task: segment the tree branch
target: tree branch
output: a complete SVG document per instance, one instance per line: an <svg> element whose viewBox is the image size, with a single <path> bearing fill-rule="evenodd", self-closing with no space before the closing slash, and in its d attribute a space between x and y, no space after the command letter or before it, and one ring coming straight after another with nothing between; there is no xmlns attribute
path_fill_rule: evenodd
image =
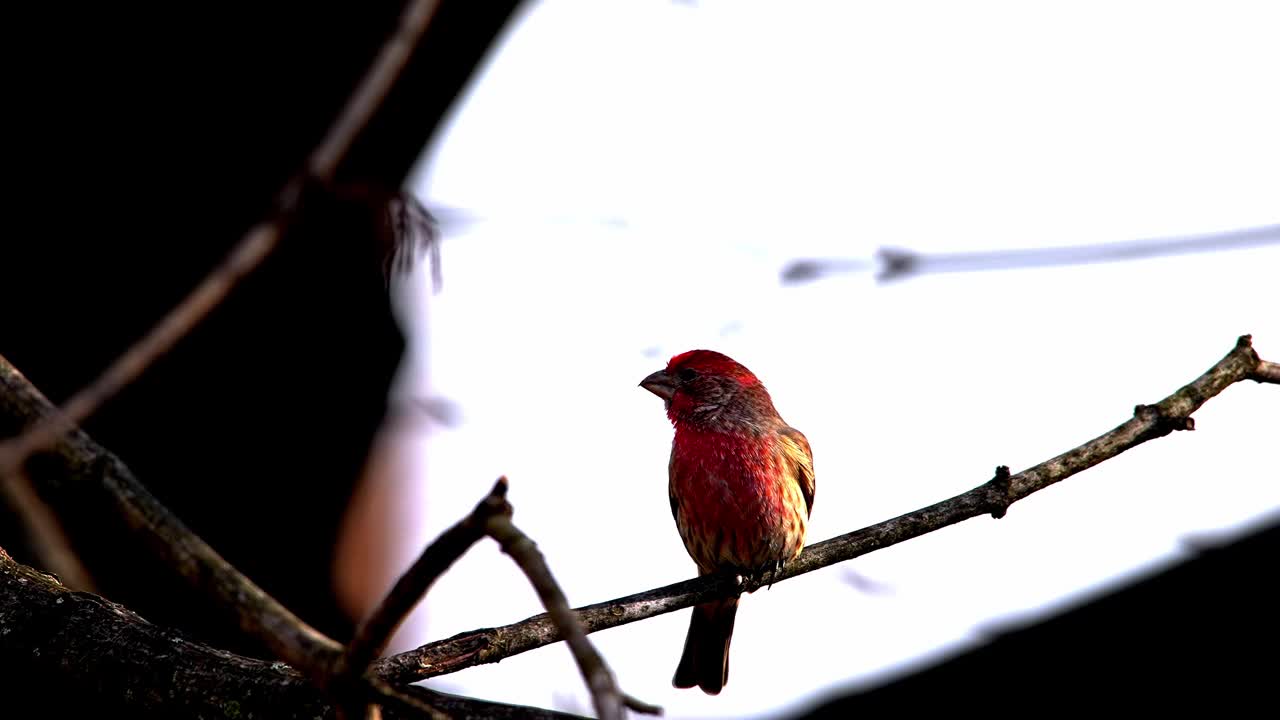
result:
<svg viewBox="0 0 1280 720"><path fill-rule="evenodd" d="M1251 378L1257 382L1262 383L1280 384L1280 363L1265 361L1261 361L1258 367Z"/></svg>
<svg viewBox="0 0 1280 720"><path fill-rule="evenodd" d="M848 560L980 515L1002 516L1010 504L1141 444L1177 430L1194 430L1191 414L1225 388L1240 381L1277 382L1274 363L1262 361L1252 348L1248 334L1239 338L1235 348L1202 375L1155 405L1137 405L1133 417L1115 428L1082 445L1018 473L1010 474L1007 467L998 468L994 479L964 493L922 509L810 546L776 578L780 581ZM510 625L468 632L375 662L375 672L390 683L405 683L507 658L561 640L552 621L545 613ZM588 633L615 627L734 594L740 589L727 577L711 575L576 609L577 618Z"/></svg>
<svg viewBox="0 0 1280 720"><path fill-rule="evenodd" d="M71 591L50 576L19 564L0 548L0 665L7 687L22 688L56 717L61 709L95 708L103 716L116 709L128 717L179 719L312 718L332 716L335 709L312 681L285 663L252 659L192 642L173 630L156 626L123 607L92 594ZM541 709L466 698L417 687L390 688L380 681L367 688L369 698L381 704L386 718L497 718L537 720L570 720L579 716Z"/></svg>
<svg viewBox="0 0 1280 720"><path fill-rule="evenodd" d="M386 644L395 630L436 580L474 544L485 537L488 519L510 513L511 509L505 498L508 483L503 476L469 515L447 530L426 548L410 568L403 574L374 611L361 623L343 654L337 657L328 677L323 679L326 684L336 688L336 695L350 700L353 706L363 706L362 698L364 689L361 682L371 662ZM389 685L377 678L371 678L374 688L385 698L395 701L403 701Z"/></svg>
<svg viewBox="0 0 1280 720"><path fill-rule="evenodd" d="M566 638L594 701L599 719L608 720L621 719L624 706L651 714L660 714L661 709L625 695L618 689L614 676L603 659L591 644L535 544L511 522L512 508L506 499L508 485L506 477L501 477L490 492L467 517L455 524L428 546L369 617L360 625L346 651L336 663L329 681L339 692L351 698L353 709L361 703L351 690L363 692L357 682L397 627L434 582L441 575L474 544L486 535L493 538L526 575L545 606L560 636ZM396 702L406 701L382 679L372 677L373 688L384 698Z"/></svg>
<svg viewBox="0 0 1280 720"><path fill-rule="evenodd" d="M532 540L512 524L509 514L495 515L488 519L487 532L516 563L528 578L548 611L547 615L559 638L565 639L591 693L598 717L602 720L622 719L624 706L645 714L661 714L661 708L645 703L622 693L617 686L613 673L587 638L585 631L546 564L545 559Z"/></svg>

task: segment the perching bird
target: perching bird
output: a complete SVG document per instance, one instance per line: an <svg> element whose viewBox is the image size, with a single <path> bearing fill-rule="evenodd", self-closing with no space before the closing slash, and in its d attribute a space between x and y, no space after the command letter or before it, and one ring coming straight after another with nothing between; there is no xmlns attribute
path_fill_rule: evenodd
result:
<svg viewBox="0 0 1280 720"><path fill-rule="evenodd" d="M701 574L732 573L743 578L743 589L753 589L801 552L816 489L810 446L803 433L787 425L777 412L765 387L751 371L722 353L706 350L694 350L672 357L666 368L647 376L639 385L663 399L675 431L669 465L669 502L683 542ZM698 686L707 694L718 694L727 681L729 649L738 602L738 596L695 606L673 685L678 688Z"/></svg>

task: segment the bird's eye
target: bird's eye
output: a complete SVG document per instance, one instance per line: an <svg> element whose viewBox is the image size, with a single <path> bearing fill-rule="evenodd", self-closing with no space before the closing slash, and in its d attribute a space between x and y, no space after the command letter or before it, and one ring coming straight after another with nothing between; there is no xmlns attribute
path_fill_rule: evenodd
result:
<svg viewBox="0 0 1280 720"><path fill-rule="evenodd" d="M681 381L688 382L696 378L698 375L697 371L690 368L681 368L677 374Z"/></svg>

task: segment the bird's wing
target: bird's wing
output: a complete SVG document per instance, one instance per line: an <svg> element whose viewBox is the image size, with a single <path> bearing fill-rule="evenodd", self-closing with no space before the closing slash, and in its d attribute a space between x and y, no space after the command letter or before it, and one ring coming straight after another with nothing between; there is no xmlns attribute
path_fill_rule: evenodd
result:
<svg viewBox="0 0 1280 720"><path fill-rule="evenodd" d="M806 503L807 512L811 514L816 488L816 482L810 445L803 433L789 426L783 426L778 432L786 454L796 467L796 479Z"/></svg>
<svg viewBox="0 0 1280 720"><path fill-rule="evenodd" d="M674 475L675 449L673 445L668 467L669 477L669 482L668 486L669 492L669 500L672 514L678 525L679 524L678 509L678 500L675 492Z"/></svg>

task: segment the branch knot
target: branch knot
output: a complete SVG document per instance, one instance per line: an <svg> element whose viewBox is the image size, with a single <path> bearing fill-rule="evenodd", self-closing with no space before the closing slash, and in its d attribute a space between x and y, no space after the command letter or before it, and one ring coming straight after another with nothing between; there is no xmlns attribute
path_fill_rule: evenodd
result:
<svg viewBox="0 0 1280 720"><path fill-rule="evenodd" d="M985 484L984 501L990 509L991 516L995 519L1000 519L1004 517L1011 502L1011 473L1008 466L1002 465L996 468L994 477Z"/></svg>
<svg viewBox="0 0 1280 720"><path fill-rule="evenodd" d="M1137 404L1134 409L1134 417L1140 421L1151 424L1152 437L1162 437L1174 431L1192 431L1196 428L1194 418L1188 415L1170 414L1165 413L1159 405L1153 405Z"/></svg>

